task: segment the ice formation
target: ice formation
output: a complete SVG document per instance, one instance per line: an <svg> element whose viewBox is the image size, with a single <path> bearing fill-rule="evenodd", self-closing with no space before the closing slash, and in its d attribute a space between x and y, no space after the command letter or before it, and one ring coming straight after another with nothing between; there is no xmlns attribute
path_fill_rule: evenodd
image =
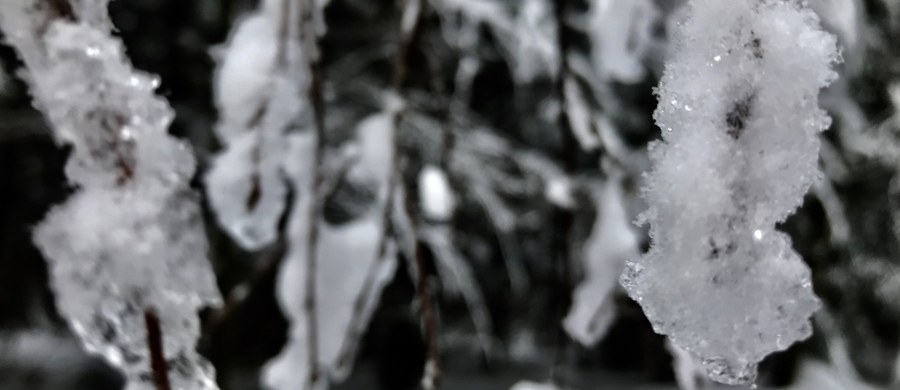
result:
<svg viewBox="0 0 900 390"><path fill-rule="evenodd" d="M24 60L35 105L44 112L59 139L74 146L65 169L68 179L80 189L63 204L55 207L35 229L34 240L47 259L58 308L89 351L100 354L124 372L129 390L154 389L148 333L151 322L157 322L162 331L162 356L168 363L168 377L173 389L216 389L212 367L194 350L199 331L197 312L201 307L217 304L220 298L209 263L197 198L187 185L196 165L189 147L167 134L174 113L166 101L153 94L159 83L156 78L133 70L119 40L112 37L105 1L74 1L69 8L48 8L51 3L20 0L0 4L0 21L8 38Z"/></svg>
<svg viewBox="0 0 900 390"><path fill-rule="evenodd" d="M279 355L266 365L263 377L265 385L273 389L326 389L329 382L344 380L354 361L355 349L374 311L382 289L393 276L397 266L396 256L397 245L385 236L392 187L396 185L393 172L393 142L396 111L389 109L364 119L357 127L357 139L360 145L359 159L347 173L345 180L374 188L377 195L374 203L359 217L341 224L332 224L321 218L311 221L306 205L312 201L310 187L312 174L310 140L305 141L307 149L290 153L297 161L288 165L289 176L297 178L295 211L289 223L290 247L279 275L277 295L283 311L291 322L288 343ZM306 269L308 250L305 238L312 223L318 223L318 240L314 257L317 261L315 312L310 313L306 304ZM308 323L310 315L314 316L318 333L316 350L317 362L309 362Z"/></svg>
<svg viewBox="0 0 900 390"><path fill-rule="evenodd" d="M234 32L217 73L215 95L220 117L215 132L225 145L225 149L216 156L205 180L211 205L220 224L242 247L248 250L256 250L275 241L278 220L284 211L288 184L283 176L284 162L287 155L286 138L293 128L309 124L311 120L307 102L304 97L309 87L309 66L303 64L308 55L297 42L291 46L281 31L282 17L275 1L268 1L264 8L242 20Z"/></svg>
<svg viewBox="0 0 900 390"><path fill-rule="evenodd" d="M644 196L650 207L644 218L651 224L652 249L637 261L629 262L621 280L629 295L640 303L657 332L668 335L675 345L699 356L712 380L732 384L746 384L755 381L757 363L769 355L811 335L810 315L821 305L811 289L810 270L792 248L788 236L774 228L802 203L804 195L817 178L818 135L831 121L817 105L818 91L837 77L830 67L838 59L835 38L820 29L818 17L798 1L764 0L693 0L688 17L673 42L674 49L657 92L660 103L654 116L664 138L649 148L654 167L648 177Z"/></svg>
<svg viewBox="0 0 900 390"><path fill-rule="evenodd" d="M580 257L585 266L585 278L577 287L574 293L572 308L563 322L563 327L573 339L586 346L593 346L605 335L615 316L614 294L618 286L617 281L627 259L636 257L638 253L638 239L631 226L625 206L623 190L618 180L611 180L598 190L594 200L597 206L597 218L590 236L586 241Z"/></svg>

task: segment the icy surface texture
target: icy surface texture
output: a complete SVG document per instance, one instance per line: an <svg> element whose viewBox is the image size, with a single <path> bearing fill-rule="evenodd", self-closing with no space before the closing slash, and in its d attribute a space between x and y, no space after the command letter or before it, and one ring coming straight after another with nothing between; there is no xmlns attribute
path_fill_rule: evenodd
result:
<svg viewBox="0 0 900 390"><path fill-rule="evenodd" d="M625 208L623 191L618 180L611 180L598 189L595 199L597 210L597 218L590 235L584 245L581 255L581 260L585 269L585 277L576 288L571 309L563 323L564 328L573 339L586 346L594 346L605 334L615 317L615 309L614 294L618 286L617 281L627 259L635 258L639 254L637 237L634 232Z"/></svg>
<svg viewBox="0 0 900 390"><path fill-rule="evenodd" d="M196 198L187 185L196 164L188 147L167 134L173 113L167 102L153 94L159 81L132 69L120 41L112 37L104 1L84 0L72 3L77 22L42 8L17 8L32 4L28 1L5 2L0 11L4 29L25 61L35 105L43 110L59 139L74 146L65 169L68 179L80 188L67 202L54 208L34 230L34 240L47 259L59 309L88 349L101 355L124 372L130 390L153 389L144 313L155 313L160 321L171 383L174 389L215 389L212 367L193 350L199 332L198 309L221 301L207 258L207 247Z"/></svg>
<svg viewBox="0 0 900 390"><path fill-rule="evenodd" d="M264 9L246 18L239 24L230 40L216 76L216 103L220 117L215 131L226 147L214 159L212 166L205 179L211 205L221 226L246 250L256 250L276 240L277 222L284 210L288 185L283 174L283 166L286 155L286 138L290 130L311 122L305 93L309 87L309 67L305 63L301 44L284 45L279 33L280 16L275 12L268 12ZM284 55L296 56L291 62L285 61Z"/></svg>
<svg viewBox="0 0 900 390"><path fill-rule="evenodd" d="M296 200L289 224L290 246L278 277L277 298L291 325L287 346L264 369L263 382L270 389L327 388L329 381L342 381L348 375L354 361L356 347L376 307L382 288L389 282L397 267L395 243L385 237L387 209L390 203L390 190L393 185L393 142L396 112L386 111L366 118L357 127L359 158L346 174L346 181L362 187L372 188L376 199L357 218L333 224L308 211L312 196L310 192L313 174L312 137L301 138L295 143L297 150L290 153L294 160L288 166L289 176L297 178ZM315 280L316 294L315 313L310 313L305 302L306 296L309 229L312 223L318 224L318 230L315 257L317 274ZM315 316L317 327L317 362L310 363L307 323L310 315ZM317 367L317 375L309 375L310 367Z"/></svg>
<svg viewBox="0 0 900 390"><path fill-rule="evenodd" d="M774 351L782 350L812 334L808 318L820 305L812 290L809 269L791 247L788 236L774 228L800 205L811 184L817 179L818 133L829 125L830 119L817 105L818 90L837 78L831 67L838 57L834 37L820 30L817 16L798 2L742 0L736 1L694 0L688 18L676 36L674 54L668 63L658 91L660 103L654 116L664 138L649 148L654 167L648 178L644 195L650 207L645 218L651 225L652 248L644 257L628 264L621 281L631 297L638 301L657 332L668 335L675 345L699 356L712 379L729 384L753 383L758 362Z"/></svg>
<svg viewBox="0 0 900 390"><path fill-rule="evenodd" d="M205 259L207 247L195 198L188 193L155 194L148 196L145 192L119 191L88 187L75 194L65 205L55 208L35 232L35 241L48 259L59 311L68 320L89 351L100 354L125 373L129 390L154 389L145 326L145 310L154 310L163 331L165 356L169 364L169 378L173 389L216 389L212 367L193 350L200 331L197 310L219 300L214 278Z"/></svg>

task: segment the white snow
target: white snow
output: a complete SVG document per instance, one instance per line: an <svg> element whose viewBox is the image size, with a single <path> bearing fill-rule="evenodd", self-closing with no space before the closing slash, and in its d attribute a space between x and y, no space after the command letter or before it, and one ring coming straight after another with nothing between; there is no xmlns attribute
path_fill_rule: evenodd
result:
<svg viewBox="0 0 900 390"><path fill-rule="evenodd" d="M445 221L451 218L454 211L456 201L451 188L448 178L441 168L431 165L427 165L421 171L419 175L419 198L421 205L423 216L426 218L437 221Z"/></svg>
<svg viewBox="0 0 900 390"><path fill-rule="evenodd" d="M627 83L639 82L646 76L646 70L642 61L654 42L653 29L660 16L660 12L653 0L591 0L588 14L589 32L592 44L591 59L599 76L604 79L611 79Z"/></svg>
<svg viewBox="0 0 900 390"><path fill-rule="evenodd" d="M626 259L632 259L638 256L638 241L625 208L623 191L619 180L612 180L597 189L594 199L597 210L597 218L592 230L581 251L580 259L585 269L585 277L575 289L572 307L563 322L563 327L572 338L589 347L595 345L605 334L616 315L614 297L618 285L617 280L623 269Z"/></svg>
<svg viewBox="0 0 900 390"><path fill-rule="evenodd" d="M182 142L167 134L174 113L166 101L155 95L158 79L132 69L120 41L112 36L104 0L84 0L72 3L78 22L55 19L42 8L30 8L31 1L5 2L0 9L0 22L24 60L35 105L44 112L59 139L74 146L64 172L80 189L64 203L53 208L33 232L35 242L47 259L58 308L88 350L101 355L125 374L128 390L153 389L145 320L146 312L155 312L161 323L165 358L170 361L168 375L173 388L191 390L217 389L212 366L194 350L199 331L198 309L221 301L207 257L207 246L196 196L187 185L196 167L191 150Z"/></svg>
<svg viewBox="0 0 900 390"><path fill-rule="evenodd" d="M277 234L277 223L284 210L288 183L283 174L285 161L288 157L286 148L288 133L298 126L307 131L311 121L310 106L306 97L310 78L307 54L299 40L288 40L281 46L278 31L279 22L283 19L275 10L265 10L253 13L238 24L227 45L224 57L216 73L215 100L220 115L215 130L226 148L214 157L211 168L204 178L211 206L220 225L246 250L257 250L275 241ZM279 63L279 46L283 51L280 56L289 60L285 63Z"/></svg>
<svg viewBox="0 0 900 390"><path fill-rule="evenodd" d="M730 1L696 0L691 3L688 18L674 40L674 55L668 62L658 92L660 103L654 116L664 138L649 148L654 167L649 174L644 196L651 209L643 216L650 223L653 246L644 257L629 263L621 281L632 297L639 302L657 332L668 335L675 345L699 356L712 379L725 383L746 384L755 381L757 363L774 351L782 350L812 334L809 317L820 305L812 290L809 269L791 247L788 236L774 228L799 206L813 182L818 178L818 133L827 127L830 119L817 105L818 91L837 77L830 67L837 59L835 38L820 29L817 15L797 2L742 0Z"/></svg>
<svg viewBox="0 0 900 390"><path fill-rule="evenodd" d="M374 114L361 122L356 129L360 157L346 174L346 180L369 184L376 189L376 201L363 215L344 224L332 225L320 218L310 222L309 206L311 201L312 153L290 153L299 161L288 166L289 175L298 179L295 193L297 197L289 225L289 234L292 238L277 281L277 296L283 311L291 323L288 342L283 351L265 366L262 382L271 389L327 388L329 382L344 380L352 368L357 345L378 303L381 290L393 278L397 265L397 244L385 236L391 187L395 185L393 165L393 144L395 112L389 110ZM315 255L317 274L315 279L316 297L317 350L318 382L310 384L308 372L310 365L307 340L309 313L305 304L308 243L306 239L311 223L318 223L318 238Z"/></svg>
<svg viewBox="0 0 900 390"><path fill-rule="evenodd" d="M514 34L508 38L513 46L506 49L514 53L510 61L514 68L514 74L520 82L530 81L541 75L547 75L552 76L558 74L560 51L557 44L557 26L553 4L546 0L524 0L518 7L518 13L514 22L515 28Z"/></svg>

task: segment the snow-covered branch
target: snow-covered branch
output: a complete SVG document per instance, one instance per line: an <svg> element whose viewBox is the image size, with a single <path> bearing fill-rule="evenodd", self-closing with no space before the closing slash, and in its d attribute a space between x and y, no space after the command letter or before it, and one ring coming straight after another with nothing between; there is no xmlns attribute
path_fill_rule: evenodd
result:
<svg viewBox="0 0 900 390"><path fill-rule="evenodd" d="M668 335L675 345L700 357L711 378L724 383L753 383L758 362L771 352L782 350L812 334L809 318L821 305L811 289L810 270L790 246L789 238L774 228L800 205L804 195L818 176L819 133L829 125L829 118L817 105L818 91L837 77L831 66L837 59L835 38L819 29L817 15L796 1L746 0L738 1L694 0L690 5L690 15L675 39L674 55L668 64L658 91L659 103L655 116L664 138L649 148L655 167L648 177L645 197L651 208L644 218L650 223L653 246L645 257L630 263L621 281L632 297L640 303L657 332Z"/></svg>
<svg viewBox="0 0 900 390"><path fill-rule="evenodd" d="M0 5L0 19L5 33L23 58L34 101L50 121L59 140L74 146L65 173L80 189L63 204L54 208L33 232L35 242L48 259L58 307L88 350L101 355L124 372L130 389L164 389L167 382L175 389L215 389L213 369L193 348L199 333L198 309L221 301L206 255L207 247L196 196L187 185L196 164L187 145L167 134L173 113L167 102L154 94L159 79L132 69L120 41L112 36L105 1L45 1L15 0ZM150 325L159 327L151 333ZM154 324L145 321L152 316Z"/></svg>

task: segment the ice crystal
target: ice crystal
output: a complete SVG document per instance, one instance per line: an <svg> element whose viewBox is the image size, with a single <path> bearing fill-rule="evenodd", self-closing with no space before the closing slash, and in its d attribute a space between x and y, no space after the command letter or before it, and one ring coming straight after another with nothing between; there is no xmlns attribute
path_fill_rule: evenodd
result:
<svg viewBox="0 0 900 390"><path fill-rule="evenodd" d="M817 177L818 133L827 127L830 119L817 105L817 92L836 78L831 68L837 57L835 38L820 30L817 16L797 1L741 1L695 0L690 4L689 16L675 39L673 56L667 64L658 92L660 103L654 116L664 139L649 148L654 165L644 195L651 208L645 216L651 227L652 248L642 259L629 263L621 281L632 297L639 302L657 332L668 335L675 345L699 356L712 379L729 384L754 382L757 363L774 351L782 350L811 334L809 317L820 305L811 288L810 270L791 247L788 236L774 228L801 204L805 193Z"/></svg>

